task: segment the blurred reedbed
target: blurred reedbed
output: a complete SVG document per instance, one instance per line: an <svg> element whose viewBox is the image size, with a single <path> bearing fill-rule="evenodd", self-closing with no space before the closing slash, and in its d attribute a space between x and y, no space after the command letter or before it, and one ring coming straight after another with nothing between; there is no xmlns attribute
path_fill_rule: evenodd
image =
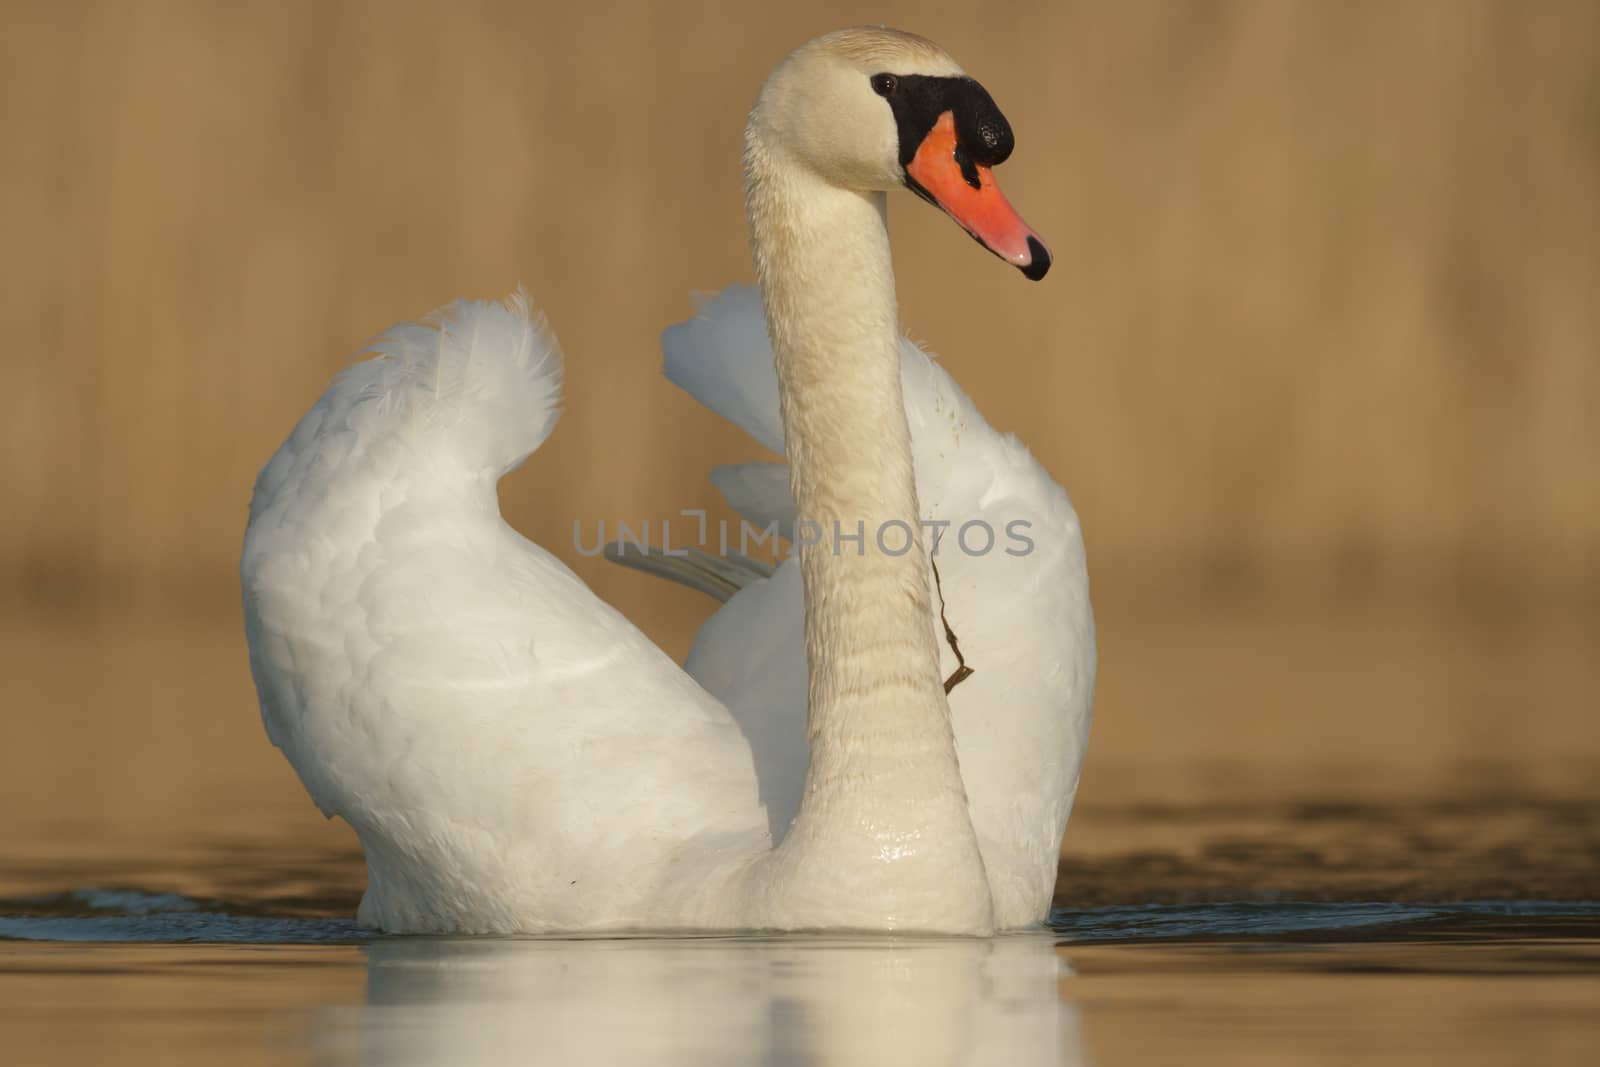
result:
<svg viewBox="0 0 1600 1067"><path fill-rule="evenodd" d="M500 488L505 515L679 656L712 602L577 552L597 531L719 505L705 475L756 448L660 377L658 331L692 311L688 293L750 280L738 166L743 119L762 77L786 50L820 32L872 17L943 43L994 95L1018 134L1001 182L1057 256L1048 279L1027 283L909 195L890 201L902 316L998 428L1015 431L1075 498L1088 545L1101 655L1091 755L1067 840L1063 903L1269 888L1387 895L1594 895L1594 758L1600 754L1600 485L1600 5L1588 0L1076 0L978 5L653 3L0 0L0 336L0 665L13 734L0 749L0 818L11 894L96 884L303 897L325 913L347 907L361 879L349 829L321 821L260 728L239 619L238 554L255 473L337 370L379 332L461 296L498 297L524 283L566 351L565 414L550 441Z"/></svg>
<svg viewBox="0 0 1600 1067"><path fill-rule="evenodd" d="M1501 608L1588 611L1600 597L1600 419L1600 6L1579 2L1020 2L944 12L893 2L870 13L942 41L991 89L1017 129L1019 149L1004 174L1012 200L1056 245L1058 270L1038 287L1021 282L908 197L892 205L905 324L944 359L996 426L1016 430L1073 494L1086 525L1098 598L1143 602L1188 593L1465 595ZM344 358L384 327L461 295L494 296L525 282L569 352L567 415L549 445L501 491L510 521L555 550L671 646L681 649L701 606L576 555L571 524L667 517L714 500L704 472L751 448L659 379L656 332L689 312L687 292L749 278L737 165L742 119L762 75L784 50L818 31L864 17L855 5L440 3L11 3L0 40L0 221L7 387L0 395L0 611L232 613L238 545L253 474Z"/></svg>

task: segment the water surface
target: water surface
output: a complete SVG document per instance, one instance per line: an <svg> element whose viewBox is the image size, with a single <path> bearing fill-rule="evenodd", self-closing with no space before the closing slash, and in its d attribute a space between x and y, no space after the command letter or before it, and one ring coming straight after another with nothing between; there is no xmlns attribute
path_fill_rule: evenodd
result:
<svg viewBox="0 0 1600 1067"><path fill-rule="evenodd" d="M1600 753L1600 673L1591 625L1425 624L1404 618L1254 619L1215 617L1132 628L1106 611L1098 722L1065 848L1052 928L993 940L774 938L495 940L373 937L352 922L365 874L349 829L321 819L260 729L235 619L202 629L186 623L0 626L0 668L18 724L0 747L0 1064L1011 1064L1584 1063L1600 1044L1600 804L1592 768Z"/></svg>
<svg viewBox="0 0 1600 1067"><path fill-rule="evenodd" d="M773 937L518 939L390 938L363 933L350 920L240 914L174 895L87 891L7 903L0 940L0 1028L15 1062L493 1064L520 1062L710 1064L1037 1064L1448 1060L1454 1063L1579 1062L1600 1040L1600 905L1487 902L1447 905L1257 903L1099 908L1057 913L1049 930L988 939Z"/></svg>

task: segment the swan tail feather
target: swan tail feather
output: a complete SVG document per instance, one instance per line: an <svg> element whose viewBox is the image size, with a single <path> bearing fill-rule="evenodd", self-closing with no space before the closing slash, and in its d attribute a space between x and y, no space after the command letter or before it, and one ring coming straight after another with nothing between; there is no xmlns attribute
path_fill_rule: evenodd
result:
<svg viewBox="0 0 1600 1067"><path fill-rule="evenodd" d="M747 547L752 539L776 553L779 539L794 541L795 509L788 485L789 467L783 463L753 462L719 466L711 472L711 481L747 525L740 535L740 544ZM661 548L622 541L604 546L604 557L610 561L693 588L723 602L751 583L771 576L774 566L735 551L716 557L692 548L684 555L666 553Z"/></svg>
<svg viewBox="0 0 1600 1067"><path fill-rule="evenodd" d="M759 291L749 286L734 285L713 296L695 295L696 313L692 319L670 327L662 333L663 367L666 377L706 407L734 423L768 449L781 454L784 450L776 373Z"/></svg>
<svg viewBox="0 0 1600 1067"><path fill-rule="evenodd" d="M683 585L725 603L741 589L772 574L773 568L769 565L742 555L734 554L719 558L690 548L686 555L668 554L658 547L622 542L605 546L604 557L611 562Z"/></svg>
<svg viewBox="0 0 1600 1067"><path fill-rule="evenodd" d="M763 538L773 535L793 542L796 519L796 509L789 485L789 468L786 463L758 462L722 465L712 469L710 480L726 501Z"/></svg>
<svg viewBox="0 0 1600 1067"><path fill-rule="evenodd" d="M465 462L504 474L519 465L548 438L558 418L563 366L560 348L542 316L532 313L527 293L520 288L504 301L457 300L432 314L424 322L397 325L370 345L377 358L353 365L346 373L345 389L354 389L364 399L382 398L370 417L407 423L428 446L446 449Z"/></svg>
<svg viewBox="0 0 1600 1067"><path fill-rule="evenodd" d="M742 589L753 582L769 578L775 569L773 565L739 553L730 552L722 556L715 556L690 548L691 557L708 569L720 575L727 581Z"/></svg>
<svg viewBox="0 0 1600 1067"><path fill-rule="evenodd" d="M664 330L661 340L665 376L705 407L729 420L771 451L782 454L784 447L776 374L759 289L734 284L715 295L695 294L695 317ZM717 466L709 478L732 508L764 535L775 523L778 536L793 541L796 510L789 489L789 468L783 463L751 462Z"/></svg>
<svg viewBox="0 0 1600 1067"><path fill-rule="evenodd" d="M437 311L423 321L398 324L365 346L374 357L353 363L338 375L264 470L257 486L257 507L316 468L324 479L386 461L401 469L416 469L425 460L451 458L473 470L489 470L497 477L515 468L546 440L558 419L563 356L543 317L531 313L527 294L520 289L504 302L459 300Z"/></svg>

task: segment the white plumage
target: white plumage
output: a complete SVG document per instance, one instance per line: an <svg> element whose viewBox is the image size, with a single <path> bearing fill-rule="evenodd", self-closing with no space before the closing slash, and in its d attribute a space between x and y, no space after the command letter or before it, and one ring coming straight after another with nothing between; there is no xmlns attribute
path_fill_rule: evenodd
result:
<svg viewBox="0 0 1600 1067"><path fill-rule="evenodd" d="M973 674L948 694L962 773L1002 928L1034 920L1054 883L1059 842L1073 800L1090 724L1095 664L1094 631L1081 531L1067 496L1014 437L995 432L932 355L904 337L900 346L902 378L923 519L948 524L935 557L949 623ZM806 763L806 683L799 567L792 557L768 581L747 586L701 628L686 665L690 674L729 707L750 741L773 833L780 836L798 808ZM697 318L664 331L663 346L667 377L775 452L784 450L772 358L757 290L736 285L699 305ZM782 465L755 463L716 468L712 480L734 508L759 530L776 516L792 524L793 506ZM1006 527L1016 521L1033 548L1007 536ZM942 668L948 678L957 664L947 645ZM992 549L981 553L986 528L996 535ZM972 526L963 551L960 526Z"/></svg>
<svg viewBox="0 0 1600 1067"><path fill-rule="evenodd" d="M752 232L772 327L755 290L733 287L663 337L668 377L795 465L736 463L711 477L749 520L804 534L804 516L908 517L951 523L934 555L944 602L933 596L921 529L902 552L869 548L859 559L812 548L741 588L700 632L685 671L555 559L502 521L494 485L544 442L557 421L562 356L520 293L505 304L459 301L424 324L399 325L332 383L258 477L241 564L247 637L265 725L325 814L343 816L361 837L370 875L360 920L393 932L472 932L804 928L985 932L1037 922L1046 914L1087 736L1094 675L1094 639L1080 529L1067 497L1014 438L996 433L931 357L893 333L894 297L881 190L898 181L891 118L867 79L885 61L953 78L960 69L927 42L886 31L852 31L811 42L778 67L751 116L746 153ZM884 168L869 196L791 154L798 144L852 176ZM956 668L943 623L948 620L974 673L945 698L938 681ZM821 129L829 139L820 149L791 131Z"/></svg>
<svg viewBox="0 0 1600 1067"><path fill-rule="evenodd" d="M351 822L368 853L371 881L360 917L385 929L492 932L646 928L676 924L655 905L694 891L701 870L668 871L709 837L760 850L793 819L807 763L801 585L794 559L738 594L703 626L684 673L554 557L503 523L493 485L547 437L557 420L561 355L520 294L505 305L461 300L427 325L400 325L374 345L379 355L341 373L259 476L242 563L251 658L269 736L286 753L322 811ZM1002 928L1037 920L1048 903L1059 843L1086 744L1093 679L1093 634L1080 534L1067 498L1015 441L991 430L941 368L909 341L901 351L924 516L1033 520L1034 555L938 553L947 616L975 673L950 693L958 753ZM754 290L734 287L663 338L669 372L707 406L754 433L777 422L771 356Z"/></svg>

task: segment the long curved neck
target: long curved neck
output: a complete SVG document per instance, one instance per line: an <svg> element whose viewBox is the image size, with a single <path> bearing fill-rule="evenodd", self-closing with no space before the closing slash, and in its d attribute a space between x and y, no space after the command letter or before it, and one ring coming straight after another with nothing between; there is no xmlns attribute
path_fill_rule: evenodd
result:
<svg viewBox="0 0 1600 1067"><path fill-rule="evenodd" d="M989 920L988 890L959 772L939 656L900 374L898 318L883 193L861 193L834 187L764 143L753 120L745 157L748 222L776 362L786 446L798 516L796 539L804 585L810 760L802 805L782 849L807 854L816 866L873 870L872 885L854 885L862 907L879 909L911 926L980 930Z"/></svg>
<svg viewBox="0 0 1600 1067"><path fill-rule="evenodd" d="M751 179L749 197L752 240L775 355L786 449L800 524L796 537L805 587L811 734L848 732L860 723L846 712L863 697L918 704L932 722L948 719L930 620L926 568L899 368L897 312L882 194L862 194L830 187L817 179L779 172L770 180Z"/></svg>

